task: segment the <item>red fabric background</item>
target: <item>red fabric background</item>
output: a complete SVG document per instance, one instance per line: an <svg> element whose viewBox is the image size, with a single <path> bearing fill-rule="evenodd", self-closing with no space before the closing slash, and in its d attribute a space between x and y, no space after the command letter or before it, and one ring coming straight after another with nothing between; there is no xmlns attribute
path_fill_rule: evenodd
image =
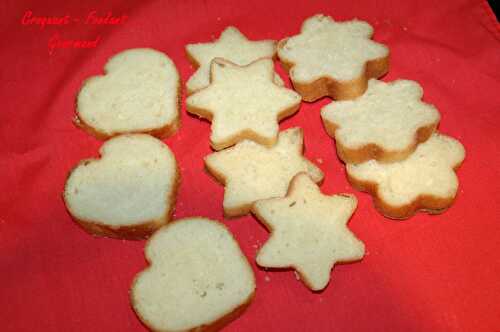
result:
<svg viewBox="0 0 500 332"><path fill-rule="evenodd" d="M361 263L335 266L330 284L324 292L315 295L296 280L292 271L267 272L254 266L255 252L268 236L264 228L251 216L225 221L254 267L257 280L256 298L246 313L225 330L234 331L500 331L500 215L498 211L500 155L498 151L500 116L500 28L486 2L472 0L411 2L386 0L372 1L192 1L156 2L84 1L10 1L1 3L1 38L0 183L0 324L2 331L145 331L129 305L128 292L133 276L146 266L143 254L144 242L93 238L75 225L64 209L61 194L67 173L80 159L95 156L101 143L73 126L74 98L85 77L101 73L107 58L125 48L152 47L167 53L177 65L184 81L194 72L184 53L184 44L216 38L225 26L234 24L251 39L277 39L297 33L303 20L313 14L322 12L340 20L357 17L371 23L375 29L375 39L388 45L391 50L391 68L384 80L403 78L419 81L425 90L424 100L436 105L442 114L440 131L460 139L467 151L466 160L458 172L460 187L456 204L445 213L435 216L420 214L404 222L387 220L375 211L368 195L354 191L346 181L344 168L336 156L333 144L322 127L318 110L330 100L303 105L299 113L281 124L281 129L300 125L305 131L306 155L314 161L322 159L320 166L327 174L322 189L325 193L354 192L360 201L349 227L366 243L367 255ZM211 152L208 144L209 124L187 115L183 107L181 130L165 142L173 149L181 168L182 179L175 218L198 215L222 220L223 188L204 172L202 157ZM69 15L83 19L94 9L100 14L128 15L129 19L119 26L92 26L81 24L42 27L21 24L21 19L28 9L38 16ZM65 39L102 39L94 49L62 49L48 55L47 42L56 31Z"/></svg>

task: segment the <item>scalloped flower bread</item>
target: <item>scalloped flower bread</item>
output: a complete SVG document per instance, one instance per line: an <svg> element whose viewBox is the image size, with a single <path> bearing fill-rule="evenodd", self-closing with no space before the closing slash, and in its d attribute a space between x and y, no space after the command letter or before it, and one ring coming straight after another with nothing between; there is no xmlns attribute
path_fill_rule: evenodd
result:
<svg viewBox="0 0 500 332"><path fill-rule="evenodd" d="M160 137L170 136L175 133L179 125L180 91L180 77L173 61L163 53L152 49L130 49L117 54L108 60L104 68L105 75L93 76L84 82L78 94L75 124L99 139L106 139L116 135L127 133L145 133Z"/></svg>
<svg viewBox="0 0 500 332"><path fill-rule="evenodd" d="M210 140L212 147L216 150L220 150L232 145L244 139L250 139L264 145L271 146L276 142L279 130L278 121L298 111L302 97L294 91L276 84L273 80L274 74L274 62L270 59L261 59L244 66L239 66L223 59L217 58L212 61L210 85L198 91L187 98L186 103L187 111L212 121L212 128Z"/></svg>
<svg viewBox="0 0 500 332"><path fill-rule="evenodd" d="M305 101L314 101L325 96L329 96L337 100L351 99L363 94L366 89L368 79L381 77L388 71L389 63L389 49L385 46L370 39L373 33L373 29L367 22L356 20L337 22L330 17L319 14L305 20L302 25L300 34L281 40L278 44L277 52L280 60L288 71L294 87L302 96Z"/></svg>
<svg viewBox="0 0 500 332"><path fill-rule="evenodd" d="M235 239L222 223L199 217L194 217L175 221L158 230L146 244L145 255L150 266L138 274L132 284L130 295L132 307L144 324L154 331L170 332L189 331L217 331L243 313L253 299L255 288L255 280L253 271Z"/></svg>
<svg viewBox="0 0 500 332"><path fill-rule="evenodd" d="M303 133L301 128L291 128L280 133L276 144L271 147L266 147L249 140L245 140L228 149L213 153L205 157L205 164L209 172L221 183L225 185L223 205L224 213L228 216L237 216L244 215L250 212L251 206L257 200L275 197L283 197L286 193L290 181L298 172L307 172L316 183L323 180L323 174L321 170L303 156Z"/></svg>
<svg viewBox="0 0 500 332"><path fill-rule="evenodd" d="M329 135L335 138L338 156L346 163L359 163L372 159L384 162L400 161L408 157L416 148L418 144L427 140L435 130L440 120L440 114L433 105L422 102L423 90L417 82L406 80L398 80L388 83L371 78L368 84L368 89L363 95L353 100L333 102L323 107L321 114L325 127Z"/></svg>
<svg viewBox="0 0 500 332"><path fill-rule="evenodd" d="M169 221L174 208L179 177L176 160L174 156L166 144L151 136L143 134L129 134L115 137L105 142L100 149L101 158L83 160L71 171L66 181L63 196L66 207L71 215L87 232L100 236L131 239L138 239L147 237L157 229Z"/></svg>
<svg viewBox="0 0 500 332"><path fill-rule="evenodd" d="M187 92L188 95L209 85L210 81L210 69L211 61L216 58L223 58L235 64L242 66L247 65L256 60L263 58L270 58L274 57L276 50L276 42L272 40L250 41L235 27L229 25L221 34L218 40L208 43L187 44L186 49L187 54L191 62L198 68L194 74L190 77L186 84ZM278 75L275 78L277 84L283 84Z"/></svg>
<svg viewBox="0 0 500 332"><path fill-rule="evenodd" d="M410 217L419 210L423 210L433 214L442 212L452 204L455 198L459 183L455 171L461 164L465 157L465 150L461 143L451 137L435 132L426 142L419 144L415 152L403 161L391 163L380 163L374 160L359 164L347 164L347 173L349 182L359 190L366 191L372 195L376 208L387 217L398 219L404 219Z"/></svg>
<svg viewBox="0 0 500 332"><path fill-rule="evenodd" d="M270 237L257 254L256 261L260 266L274 268L282 268L293 267L299 274L304 282L311 290L318 291L326 287L330 279L330 274L333 267L337 262L350 262L360 260L364 256L365 248L363 243L347 228L346 224L356 209L357 201L354 195L342 194L329 196L321 193L318 187L306 173L300 173L291 180L286 197L261 200L253 204L252 211L271 233Z"/></svg>

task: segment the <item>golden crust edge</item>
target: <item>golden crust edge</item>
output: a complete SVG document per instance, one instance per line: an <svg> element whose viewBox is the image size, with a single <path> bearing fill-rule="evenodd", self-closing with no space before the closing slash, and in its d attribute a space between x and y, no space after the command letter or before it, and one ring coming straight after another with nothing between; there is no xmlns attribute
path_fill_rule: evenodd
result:
<svg viewBox="0 0 500 332"><path fill-rule="evenodd" d="M338 155L341 160L346 163L355 164L362 163L372 159L374 159L382 163L387 163L401 161L405 159L415 151L418 145L428 140L436 130L439 123L438 121L427 126L422 126L416 130L411 144L407 148L400 150L387 150L380 146L372 143L364 145L358 148L353 149L341 144L338 140L335 139L336 149ZM322 119L325 129L330 137L335 138L335 131L339 128L335 124L326 119Z"/></svg>
<svg viewBox="0 0 500 332"><path fill-rule="evenodd" d="M364 69L361 76L351 81L339 81L329 76L323 76L311 82L304 82L296 81L290 76L294 89L301 95L303 100L307 102L313 102L323 97L328 96L336 100L348 100L353 99L363 94L367 88L369 79L382 77L389 71L390 59L390 51L388 47L384 45L388 51L386 56L367 61L364 65ZM279 57L279 50L283 48L288 38L284 38L278 42L277 49L277 53L284 69L288 73L297 64L285 60Z"/></svg>

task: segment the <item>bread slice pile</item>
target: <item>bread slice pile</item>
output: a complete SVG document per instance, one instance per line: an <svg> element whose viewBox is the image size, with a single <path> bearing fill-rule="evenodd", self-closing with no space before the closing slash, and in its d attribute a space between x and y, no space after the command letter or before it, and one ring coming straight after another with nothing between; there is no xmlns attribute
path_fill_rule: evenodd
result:
<svg viewBox="0 0 500 332"><path fill-rule="evenodd" d="M351 194L324 195L319 188L325 173L303 155L303 130L298 127L279 131L279 121L298 112L302 100L310 102L326 96L336 101L322 108L321 115L327 133L335 139L338 156L345 163L349 182L355 187L371 194L377 209L388 218L406 219L420 210L439 214L453 203L459 186L456 172L466 155L460 142L436 131L441 118L435 106L422 101L423 89L416 81L400 80L387 83L379 80L389 69L389 48L370 39L374 30L368 23L357 20L338 22L320 13L305 20L299 34L275 42L271 40L250 41L235 27L227 27L215 42L188 44L185 50L197 69L187 82L186 111L212 121L210 144L215 151L204 158L206 169L225 187L223 209L227 217L241 216L252 212L272 234L257 254L256 261L262 267L295 269L307 287L314 291L322 290L328 285L332 268L336 263L357 261L363 258L366 246L346 227L357 206L357 199ZM84 83L77 97L77 124L97 138L110 139L102 145L100 159L84 159L70 172L62 195L68 211L85 230L96 235L130 239L146 238L155 233L146 245L145 254L150 266L138 274L131 287L131 305L146 326L155 331L216 331L242 313L253 298L256 286L253 271L232 235L221 223L200 216L171 222L179 179L177 161L167 145L150 135L161 137L173 134L179 125L179 76L173 63L165 54L149 49L132 49L113 56L105 66L106 75L93 77ZM274 70L273 59L276 53L290 77L295 91L287 88Z"/></svg>
<svg viewBox="0 0 500 332"><path fill-rule="evenodd" d="M206 169L225 187L223 206L225 215L231 217L244 215L251 211L257 214L263 211L260 207L268 200L284 201L280 206L290 203L294 208L282 212L279 208L269 208L269 214L259 219L273 231L271 224L279 224L283 234L295 234L306 241L294 241L294 247L280 249L284 256L268 259L267 250L262 250L262 258L256 260L260 265L268 267L294 267L304 276L306 284L313 290L322 290L329 282L331 269L336 261L351 261L360 259L364 252L364 245L349 232L345 225L356 207L356 200L352 197L338 196L332 199L323 197L315 184L323 180L323 171L303 157L303 133L301 128L292 128L278 133L278 120L296 111L301 98L276 82L271 59L255 59L252 63L243 66L228 59L214 58L211 63L211 73L208 86L196 91L187 98L186 105L187 111L212 121L211 144L216 151L205 158ZM295 187L304 184L305 196L291 203L284 196L293 192ZM367 40L368 47L373 47L369 60L380 55L385 57L388 49ZM266 247L272 247L271 242L289 245L286 235L282 241L273 240L273 234ZM369 69L368 74L377 76L382 74L383 69L377 74L375 65ZM298 87L291 74L294 87L305 100L309 100ZM203 47L217 48L221 43L222 37L217 41ZM361 68L367 60L362 55L355 64ZM313 54L323 54L324 49L311 47ZM305 262L317 255L317 263ZM330 40L326 38L319 45L329 45ZM346 35L349 42L356 39ZM307 61L318 62L314 57ZM367 38L363 37L362 46ZM332 250L338 253L332 256ZM323 249L323 254L317 254Z"/></svg>
<svg viewBox="0 0 500 332"><path fill-rule="evenodd" d="M278 56L289 73L294 86L305 101L313 101L325 95L337 100L323 108L321 114L326 131L335 139L339 158L347 164L348 179L356 187L372 194L377 208L387 217L402 219L408 218L421 209L435 214L441 212L451 205L455 197L458 185L454 171L458 168L465 156L463 146L457 141L435 133L441 116L434 106L421 101L423 90L418 83L408 80L398 80L388 83L376 80L389 70L389 52L388 47L370 40L374 30L368 23L356 20L336 23L332 18L319 14L306 19L302 26L300 34L281 40L278 44ZM446 145L452 152L440 156L434 155L442 152L441 141L454 142ZM426 163L434 165L430 169Z"/></svg>
<svg viewBox="0 0 500 332"><path fill-rule="evenodd" d="M378 210L387 217L398 219L407 219L420 210L439 214L452 204L458 188L458 181L454 172L460 165L466 155L463 147L458 141L435 132L441 116L434 106L421 101L423 90L417 82L406 80L399 80L387 83L371 78L366 92L353 100L334 102L322 108L321 115L327 132L335 139L339 158L347 164L347 176L352 185L371 194Z"/></svg>

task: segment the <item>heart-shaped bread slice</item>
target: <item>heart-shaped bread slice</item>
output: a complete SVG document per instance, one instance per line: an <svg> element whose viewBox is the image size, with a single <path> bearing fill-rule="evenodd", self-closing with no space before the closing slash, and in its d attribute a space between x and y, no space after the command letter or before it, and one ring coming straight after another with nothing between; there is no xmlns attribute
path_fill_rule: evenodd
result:
<svg viewBox="0 0 500 332"><path fill-rule="evenodd" d="M255 287L254 273L233 236L222 223L200 217L194 217L175 221L159 229L146 244L145 255L150 266L138 274L132 284L130 295L133 308L143 323L153 331L216 331L242 314L253 298Z"/></svg>
<svg viewBox="0 0 500 332"><path fill-rule="evenodd" d="M130 49L117 54L108 60L104 68L105 75L93 76L86 80L78 94L75 123L80 127L97 138L104 139L124 133L146 133L159 137L169 136L175 133L179 125L180 87L180 78L175 65L170 58L163 53L152 49Z"/></svg>
<svg viewBox="0 0 500 332"><path fill-rule="evenodd" d="M100 236L131 239L138 239L147 237L170 220L174 205L179 178L175 157L166 144L151 136L143 134L132 134L118 136L105 142L100 149L101 158L83 160L71 171L66 182L63 197L68 211L79 224L90 233Z"/></svg>

